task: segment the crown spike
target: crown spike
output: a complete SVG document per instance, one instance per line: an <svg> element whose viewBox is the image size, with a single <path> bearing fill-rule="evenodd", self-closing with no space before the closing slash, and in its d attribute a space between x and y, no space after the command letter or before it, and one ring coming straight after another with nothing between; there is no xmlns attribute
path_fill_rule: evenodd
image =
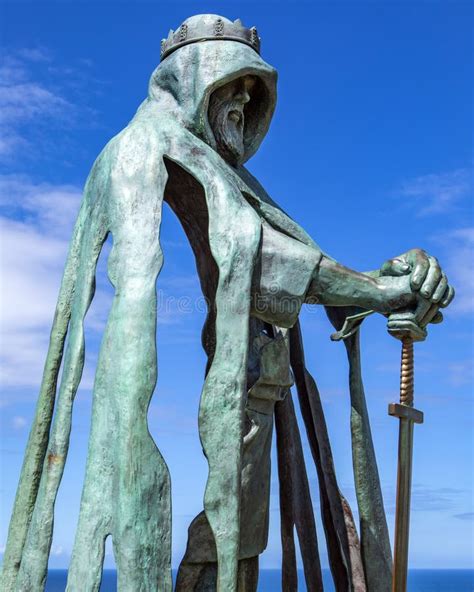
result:
<svg viewBox="0 0 474 592"><path fill-rule="evenodd" d="M182 42L186 40L187 36L187 32L188 28L186 23L183 23L180 28L179 33L179 41Z"/></svg>
<svg viewBox="0 0 474 592"><path fill-rule="evenodd" d="M218 18L215 23L214 30L214 35L218 37L219 37L223 36L224 32L224 23L222 19Z"/></svg>
<svg viewBox="0 0 474 592"><path fill-rule="evenodd" d="M228 40L242 43L250 47L258 53L260 53L260 40L256 27L247 28L243 25L241 19L239 18L232 22L224 17L209 14L207 15L198 15L185 20L175 31L170 29L167 39L163 40L161 47L161 61L173 52L183 46L188 44L213 40Z"/></svg>
<svg viewBox="0 0 474 592"><path fill-rule="evenodd" d="M260 41L256 27L255 26L250 29L250 38L251 42L254 47L259 48L259 43Z"/></svg>

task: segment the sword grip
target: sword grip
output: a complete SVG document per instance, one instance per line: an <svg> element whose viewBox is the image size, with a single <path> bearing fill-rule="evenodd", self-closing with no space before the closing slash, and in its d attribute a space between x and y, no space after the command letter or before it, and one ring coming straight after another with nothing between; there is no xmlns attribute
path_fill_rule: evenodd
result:
<svg viewBox="0 0 474 592"><path fill-rule="evenodd" d="M400 404L412 407L414 400L414 354L413 339L409 337L402 338L401 368L400 373Z"/></svg>

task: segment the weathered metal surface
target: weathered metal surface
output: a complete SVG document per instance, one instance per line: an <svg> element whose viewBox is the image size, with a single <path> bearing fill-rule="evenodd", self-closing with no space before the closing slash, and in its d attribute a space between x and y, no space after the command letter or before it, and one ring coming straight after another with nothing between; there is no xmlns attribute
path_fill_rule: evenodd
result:
<svg viewBox="0 0 474 592"><path fill-rule="evenodd" d="M273 424L273 414L275 403L283 398L293 381L289 369L289 357L287 341L280 331L265 332L263 323L255 319L250 320L250 337L247 376L248 393L245 409L245 422L242 451L240 514L240 541L238 555L239 563L238 588L239 592L252 592L256 583L254 566L259 554L266 548L268 535L270 480L270 458ZM179 567L176 591L202 590L202 582L207 580L211 573L217 573L217 555L214 537L205 513L201 512L189 526L187 549Z"/></svg>
<svg viewBox="0 0 474 592"><path fill-rule="evenodd" d="M271 199L243 165L257 151L269 127L276 101L276 71L260 58L258 33L216 15L202 15L188 19L164 46L163 60L151 77L148 96L129 125L109 142L97 159L88 178L59 297L36 415L28 444L10 528L1 579L2 591L40 592L44 587L53 530L54 505L68 451L73 405L84 363L84 318L94 294L97 258L109 233L114 241L107 272L116 291L101 346L94 387L92 423L80 514L67 585L68 592L96 592L100 585L105 539L112 536L120 591L171 592L170 477L165 462L149 434L146 413L157 380L156 329L156 281L164 261L159 238L162 204L165 199L178 216L192 246L208 312L202 340L208 359L199 413L199 433L209 467L203 513L192 523L188 550L179 575L181 589L255 592L258 574L258 555L266 545L273 408L290 386L288 351L278 333L290 327L291 361L306 430L318 474L323 520L336 591L363 590L386 590L372 583L368 537L363 534L360 548L350 509L339 491L319 393L305 365L298 316L304 302L334 306L356 306L390 315L389 329L406 328L406 318L391 313L413 306L416 327L441 318L437 308L448 305L454 294L436 260L415 248L371 273L358 273L335 262ZM280 458L296 465L290 471L292 482L282 486L285 541L284 578L294 587L294 550L288 524L296 524L309 589L320 589L319 559L309 492L294 415L290 401L278 403L292 421L280 427ZM351 368L351 393L354 409L355 458L370 474L376 492L378 485L360 375L358 345L353 336L346 341ZM369 524L379 512L378 496L366 505ZM383 527L371 531L375 548L385 546ZM210 28L215 33L208 38L199 33ZM191 555L199 551L203 557L193 563ZM64 368L58 390L57 383L61 362ZM281 441L290 441L289 450L281 449ZM215 554L209 562L204 551Z"/></svg>
<svg viewBox="0 0 474 592"><path fill-rule="evenodd" d="M367 587L370 592L389 592L391 588L392 570L392 560L389 535L378 471L377 463L366 402L361 370L361 359L359 333L357 331L343 339L349 362L350 418L354 477L360 524L360 546ZM353 316L355 311L344 307L326 307L327 315L338 332L345 326L347 317Z"/></svg>
<svg viewBox="0 0 474 592"><path fill-rule="evenodd" d="M299 323L290 331L290 349L292 368L294 373L300 406L312 455L317 469L323 524L326 536L330 566L337 592L355 590L352 575L349 543L343 508L335 471L329 438L323 412L319 393L313 378L306 369Z"/></svg>
<svg viewBox="0 0 474 592"><path fill-rule="evenodd" d="M280 506L281 512L282 568L282 590L289 592L297 592L298 588L297 568L294 536L296 528L303 565L306 587L308 591L318 592L323 590L323 586L315 522L311 497L303 454L303 450L291 393L283 400L275 405L275 417L277 441Z"/></svg>
<svg viewBox="0 0 474 592"><path fill-rule="evenodd" d="M349 504L341 492L340 496L346 525L349 546L349 550L351 561L351 568L353 585L356 592L366 592L367 588L363 562L361 553L360 542L357 530L351 509Z"/></svg>

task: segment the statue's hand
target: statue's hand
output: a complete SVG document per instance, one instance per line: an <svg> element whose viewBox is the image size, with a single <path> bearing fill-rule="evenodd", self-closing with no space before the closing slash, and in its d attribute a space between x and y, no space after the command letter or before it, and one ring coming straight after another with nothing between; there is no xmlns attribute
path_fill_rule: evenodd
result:
<svg viewBox="0 0 474 592"><path fill-rule="evenodd" d="M416 314L420 326L424 326L430 322L434 323L441 322L443 318L442 313L437 309L447 307L455 296L454 288L448 284L448 280L441 268L436 258L429 255L421 249L413 249L387 261L381 266L380 276L395 276L410 275L410 284L413 291L418 292L419 298Z"/></svg>

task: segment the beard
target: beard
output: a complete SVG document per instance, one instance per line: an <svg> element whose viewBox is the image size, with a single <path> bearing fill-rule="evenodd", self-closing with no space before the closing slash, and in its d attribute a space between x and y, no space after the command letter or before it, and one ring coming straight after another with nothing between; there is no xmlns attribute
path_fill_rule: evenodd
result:
<svg viewBox="0 0 474 592"><path fill-rule="evenodd" d="M238 165L245 152L243 137L244 123L244 116L241 103L230 100L223 100L216 96L211 96L209 107L209 122L215 138L217 146L217 151L226 161L235 166ZM237 111L241 116L238 122L232 120L229 116L232 111Z"/></svg>

